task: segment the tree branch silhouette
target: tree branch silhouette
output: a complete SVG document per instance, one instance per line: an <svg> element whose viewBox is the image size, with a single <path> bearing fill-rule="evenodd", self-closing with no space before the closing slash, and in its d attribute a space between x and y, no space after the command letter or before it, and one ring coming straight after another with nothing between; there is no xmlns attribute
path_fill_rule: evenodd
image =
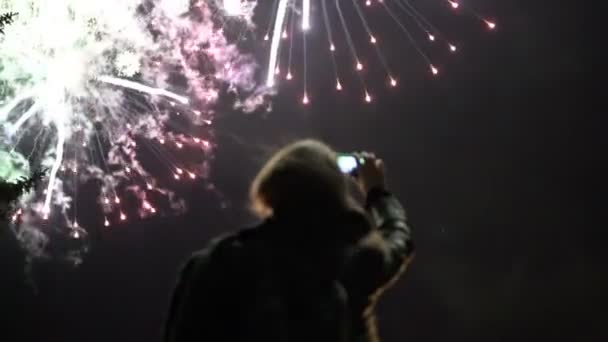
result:
<svg viewBox="0 0 608 342"><path fill-rule="evenodd" d="M0 34L4 34L4 28L8 25L12 24L18 14L19 13L13 12L9 12L0 15Z"/></svg>
<svg viewBox="0 0 608 342"><path fill-rule="evenodd" d="M24 177L13 183L0 179L0 220L5 220L16 202L20 197L36 187L39 182L45 178L47 171L46 169L35 170L29 177Z"/></svg>

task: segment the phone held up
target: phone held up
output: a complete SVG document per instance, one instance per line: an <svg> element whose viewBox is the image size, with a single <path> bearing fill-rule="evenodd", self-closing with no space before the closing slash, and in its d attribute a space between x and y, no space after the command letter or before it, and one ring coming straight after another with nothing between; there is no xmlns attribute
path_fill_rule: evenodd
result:
<svg viewBox="0 0 608 342"><path fill-rule="evenodd" d="M344 154L342 153L337 155L337 163L342 173L350 175L356 175L357 168L361 165L363 165L366 159L358 157L354 154Z"/></svg>

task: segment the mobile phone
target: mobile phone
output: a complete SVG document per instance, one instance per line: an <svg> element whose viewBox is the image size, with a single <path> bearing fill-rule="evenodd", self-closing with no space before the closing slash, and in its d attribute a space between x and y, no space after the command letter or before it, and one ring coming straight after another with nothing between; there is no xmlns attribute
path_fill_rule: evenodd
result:
<svg viewBox="0 0 608 342"><path fill-rule="evenodd" d="M337 163L342 173L347 174L352 174L356 170L358 166L364 163L364 158L358 158L352 154L338 154L337 159Z"/></svg>

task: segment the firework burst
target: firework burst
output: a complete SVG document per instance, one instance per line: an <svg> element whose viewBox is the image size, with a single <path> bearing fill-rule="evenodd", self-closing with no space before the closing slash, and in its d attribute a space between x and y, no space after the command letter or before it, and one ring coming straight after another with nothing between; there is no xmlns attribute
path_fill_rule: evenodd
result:
<svg viewBox="0 0 608 342"><path fill-rule="evenodd" d="M26 196L13 219L23 231L66 230L75 239L87 234L78 221L78 188L84 181L97 180L101 186L99 199L104 215L99 225L109 226L127 220L131 215L148 216L160 212L153 200L160 195L168 199L174 210L181 210L185 204L164 186L168 180L187 181L206 176L207 164L213 150L213 107L223 91L235 92L239 108L251 110L264 101L254 79L256 63L226 39L221 25L217 25L217 13L204 1L192 4L187 0L60 0L46 1L24 0L0 0L0 12L19 13L0 39L0 148L13 157L23 156L31 168L46 168L50 170L47 183L40 191ZM134 212L125 206L123 199L128 193L137 200L139 209ZM152 172L148 171L140 154L152 155L157 159ZM243 13L243 20L247 22L251 19Z"/></svg>
<svg viewBox="0 0 608 342"><path fill-rule="evenodd" d="M445 35L424 16L412 0L346 0L322 1L300 0L274 0L272 20L264 36L264 41L270 41L270 49L266 80L267 87L274 87L280 78L290 81L295 79L294 73L301 70L302 92L302 104L311 103L308 80L308 58L307 43L311 31L317 27L325 32L335 80L335 89L339 92L345 88L343 77L345 70L349 69L356 73L360 84L352 86L360 89L364 102L369 103L373 100L372 93L362 72L367 68L361 57L364 50L373 51L385 74L387 87L398 87L398 77L392 69L390 62L385 56L381 42L367 18L366 10L379 10L384 12L387 21L392 22L402 32L407 43L411 44L421 60L426 64L430 73L435 76L439 74L439 70L428 55L418 37L423 37L430 42L444 44L449 53L456 53L459 47L447 40ZM472 9L464 7L458 0L435 0L445 2L447 10L467 12L487 29L492 30L496 28L495 22L482 16ZM303 44L303 65L294 65L294 36L297 32L301 32ZM364 41L355 37L352 29L355 25L362 26L368 46L357 45L356 42ZM340 49L346 49L351 61L347 66L337 61L336 55ZM348 20L344 12L347 6L355 12L356 21ZM314 8L319 15L318 25L314 26L312 18ZM337 23L329 18L338 17ZM288 57L283 62L282 56ZM337 38L339 33L342 38Z"/></svg>

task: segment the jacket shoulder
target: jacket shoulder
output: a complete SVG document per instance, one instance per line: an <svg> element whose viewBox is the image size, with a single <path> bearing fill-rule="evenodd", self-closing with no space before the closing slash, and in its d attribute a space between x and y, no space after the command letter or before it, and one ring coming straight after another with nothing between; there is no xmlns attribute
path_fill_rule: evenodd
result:
<svg viewBox="0 0 608 342"><path fill-rule="evenodd" d="M213 260L221 260L226 261L232 257L234 257L242 251L247 241L250 240L257 235L256 229L252 228L248 228L232 233L222 235L213 239L203 248L193 253L188 260L188 264L199 265L201 266L207 264Z"/></svg>

